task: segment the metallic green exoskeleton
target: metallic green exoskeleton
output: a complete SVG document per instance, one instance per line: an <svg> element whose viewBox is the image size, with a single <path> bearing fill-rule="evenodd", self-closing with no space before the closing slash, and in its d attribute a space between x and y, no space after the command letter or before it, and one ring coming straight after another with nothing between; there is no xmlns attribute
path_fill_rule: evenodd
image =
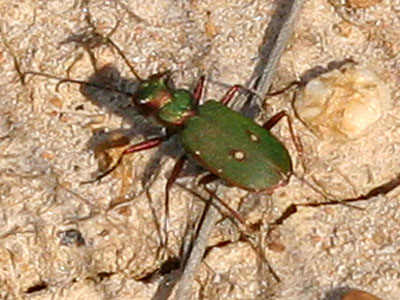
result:
<svg viewBox="0 0 400 300"><path fill-rule="evenodd" d="M153 117L170 131L179 135L180 141L186 152L191 156L204 168L231 185L252 191L265 191L270 192L278 186L286 184L292 172L291 159L288 152L283 145L264 128L226 106L240 86L233 86L220 102L210 100L200 105L199 101L201 97L204 84L204 77L199 82L194 93L181 89L174 89L169 87L165 75L157 74L140 83L136 92L133 96L134 105L146 116ZM127 149L124 153L130 153L154 147L160 144L164 139L156 138L134 145ZM169 179L169 184L175 180L183 166L182 162Z"/></svg>
<svg viewBox="0 0 400 300"><path fill-rule="evenodd" d="M198 107L196 115L189 119L179 134L182 145L203 167L230 184L247 190L256 191L268 190L285 181L291 171L291 160L289 154L282 144L265 129L259 126L249 119L230 109L218 102L211 100Z"/></svg>

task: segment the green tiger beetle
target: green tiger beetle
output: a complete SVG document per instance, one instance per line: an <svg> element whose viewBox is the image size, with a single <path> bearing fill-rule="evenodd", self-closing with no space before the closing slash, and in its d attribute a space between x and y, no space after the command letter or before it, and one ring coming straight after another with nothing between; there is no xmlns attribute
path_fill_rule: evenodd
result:
<svg viewBox="0 0 400 300"><path fill-rule="evenodd" d="M279 187L285 186L293 173L291 157L283 144L268 131L285 116L288 120L289 129L297 151L302 155L302 148L299 140L295 135L289 117L285 111L281 111L261 126L250 119L229 108L228 105L242 86L234 84L219 101L211 100L201 103L205 82L205 77L200 78L193 92L183 89L176 89L169 84L169 73L159 73L151 76L144 81L128 63L131 70L139 81L137 89L131 96L134 105L143 116L156 120L159 124L167 129L165 135L149 139L130 146L124 150L115 164L107 171L90 182L96 181L111 173L121 162L125 155L157 147L172 135L178 135L181 144L186 153L179 158L175 164L165 186L166 212L168 214L169 193L172 185L177 179L189 155L202 167L210 173L202 178L199 182L211 196L215 196L233 215L240 222L245 223L238 213L233 210L216 196L214 192L208 188L207 184L217 179L221 179L229 185L238 187L247 191L271 193ZM306 206L311 207L340 204L365 200L378 195L388 193L400 184L400 174L397 177L363 195L353 198L338 200L326 199L326 201L315 203L292 204L285 211L272 225L278 225L297 211L298 207ZM78 80L66 79L39 72L24 72L22 78L29 74L50 77L64 82L68 82L90 85L101 89L105 87ZM115 43L108 39L124 60L129 62ZM124 93L115 89L110 89L118 92Z"/></svg>
<svg viewBox="0 0 400 300"><path fill-rule="evenodd" d="M220 101L212 100L201 103L205 82L205 76L201 77L193 92L183 89L178 89L171 87L168 73L160 73L143 80L134 72L139 81L137 89L131 96L134 105L143 116L153 119L159 124L167 129L165 135L149 139L130 146L124 150L115 164L105 172L90 182L96 181L111 173L121 162L125 155L157 147L172 135L177 134L181 144L186 153L178 159L167 181L165 188L167 206L171 187L178 177L183 168L188 156L192 157L198 164L211 173L200 179L200 184L205 186L207 191L214 194L206 185L219 178L223 180L230 185L254 192L263 192L272 193L276 188L286 185L292 173L292 163L289 153L282 143L268 131L281 119L287 115L285 111L281 111L260 127L254 121L234 111L227 106L242 87L238 85L232 86L226 93ZM38 72L26 72L25 74L40 75L60 79L51 75ZM94 85L76 80L65 79L61 82L70 82ZM240 216L226 206L240 222L244 222ZM289 121L289 127L293 137L293 131ZM301 147L295 139L297 145Z"/></svg>
<svg viewBox="0 0 400 300"><path fill-rule="evenodd" d="M169 85L169 73L160 73L151 76L145 80L140 80L136 91L132 96L133 104L143 116L156 120L157 123L166 128L166 135L149 139L131 146L124 150L116 163L109 169L91 182L99 180L113 171L120 163L124 155L157 147L172 135L177 134L181 144L186 153L177 160L165 186L166 203L168 207L169 193L170 189L182 170L189 156L210 173L200 180L200 184L205 186L206 191L217 197L206 185L217 179L223 179L228 185L236 186L249 191L270 193L278 187L286 185L292 173L292 164L290 156L283 144L267 131L274 126L279 120L288 115L283 111L277 114L262 126L234 111L227 106L242 87L238 85L232 86L226 93L220 101L209 100L201 104L205 80L204 76L200 78L193 93L185 89L175 89ZM220 199L219 200L240 222L244 223L240 216ZM293 131L289 122L290 131L295 138ZM302 147L295 139L297 148Z"/></svg>

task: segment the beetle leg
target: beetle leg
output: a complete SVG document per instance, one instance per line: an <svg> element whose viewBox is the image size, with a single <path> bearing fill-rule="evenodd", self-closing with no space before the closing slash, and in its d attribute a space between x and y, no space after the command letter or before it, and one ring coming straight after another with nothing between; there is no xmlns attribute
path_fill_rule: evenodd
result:
<svg viewBox="0 0 400 300"><path fill-rule="evenodd" d="M193 97L194 101L198 104L203 94L204 88L205 77L201 76L199 80L193 93ZM237 91L243 88L241 85L234 85L228 90L221 100L221 103L225 105L225 106L232 100L234 96Z"/></svg>
<svg viewBox="0 0 400 300"><path fill-rule="evenodd" d="M264 123L262 127L269 131L272 128L286 115L287 117L287 115L286 111L281 111L279 112L273 116L268 120Z"/></svg>
<svg viewBox="0 0 400 300"><path fill-rule="evenodd" d="M165 188L165 217L164 222L165 238L164 245L166 245L168 240L168 236L167 232L169 215L169 194L171 187L178 177L183 168L185 163L187 159L187 155L182 155L179 159L175 164L173 169L167 180L167 182Z"/></svg>
<svg viewBox="0 0 400 300"><path fill-rule="evenodd" d="M212 173L208 173L210 174L207 174L200 179L199 184L203 185L207 185L207 184L212 182L220 178Z"/></svg>
<svg viewBox="0 0 400 300"><path fill-rule="evenodd" d="M289 85L288 85L280 90L279 90L272 92L268 92L266 96L269 97L273 97L279 95L280 95L287 92L289 90L293 88L291 87L295 87L297 88L303 84L304 83L300 80L296 81L291 82Z"/></svg>
<svg viewBox="0 0 400 300"><path fill-rule="evenodd" d="M232 216L240 223L244 225L246 223L242 216L234 209L218 196L216 195L216 191L213 190L206 185L220 178L219 177L211 173L204 176L204 177L200 179L199 184L204 186L205 191L212 197L216 199L229 213Z"/></svg>
<svg viewBox="0 0 400 300"><path fill-rule="evenodd" d="M264 128L269 131L272 127L273 127L284 117L286 117L288 124L289 130L293 141L297 151L299 153L299 157L303 155L303 147L300 140L297 135L295 135L292 124L292 122L289 116L286 111L282 110L273 116L266 122L263 124L263 128Z"/></svg>
<svg viewBox="0 0 400 300"><path fill-rule="evenodd" d="M241 85L234 85L229 89L223 97L220 102L224 105L226 106L233 98L236 92L243 88Z"/></svg>
<svg viewBox="0 0 400 300"><path fill-rule="evenodd" d="M174 182L175 182L183 168L185 163L187 159L187 156L183 154L175 164L173 169L167 180L167 183L165 189L166 194L168 194L171 187Z"/></svg>
<svg viewBox="0 0 400 300"><path fill-rule="evenodd" d="M122 160L125 155L144 150L150 149L156 147L162 143L165 139L165 137L157 137L159 138L155 138L144 141L137 144L132 145L128 148L124 150L120 156L117 161L110 169L103 173L98 176L93 180L82 182L84 184L96 182L109 174L115 170L122 161Z"/></svg>
<svg viewBox="0 0 400 300"><path fill-rule="evenodd" d="M199 103L203 95L204 90L205 76L201 76L198 82L197 83L193 93L193 99L195 103L193 103L199 105Z"/></svg>

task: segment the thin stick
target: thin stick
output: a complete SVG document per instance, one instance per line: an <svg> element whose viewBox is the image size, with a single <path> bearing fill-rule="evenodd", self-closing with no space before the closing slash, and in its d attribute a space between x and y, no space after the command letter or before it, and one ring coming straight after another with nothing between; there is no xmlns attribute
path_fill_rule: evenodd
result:
<svg viewBox="0 0 400 300"><path fill-rule="evenodd" d="M273 77L275 73L276 68L291 36L293 31L294 24L297 19L300 10L305 0L293 0L291 5L287 12L281 25L282 26L276 36L273 46L270 50L265 56L267 56L267 60L260 60L260 63L264 63L263 69L264 69L257 81L255 88L261 94L266 94L270 88ZM266 52L267 43L261 47L261 52Z"/></svg>
<svg viewBox="0 0 400 300"><path fill-rule="evenodd" d="M181 280L178 286L176 294L175 299L189 299L192 289L192 284L194 276L197 270L199 265L202 261L205 253L208 242L209 237L214 228L218 215L218 210L212 205L207 205L204 212L204 217L203 221L200 225L200 228L196 240L186 264L182 275Z"/></svg>
<svg viewBox="0 0 400 300"><path fill-rule="evenodd" d="M276 68L292 34L294 25L297 19L303 4L305 0L287 0L283 1L276 1L276 14L271 21L264 34L264 42L259 51L259 59L250 81L246 86L250 85L252 89L257 91L260 95L266 95L269 91ZM263 103L256 102L254 95L250 95L243 108L244 114L248 117L253 118L257 116Z"/></svg>

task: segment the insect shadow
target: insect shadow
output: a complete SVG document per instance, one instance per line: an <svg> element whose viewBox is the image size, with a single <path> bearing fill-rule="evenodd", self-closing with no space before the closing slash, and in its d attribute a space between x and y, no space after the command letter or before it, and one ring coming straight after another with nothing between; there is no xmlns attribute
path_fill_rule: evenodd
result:
<svg viewBox="0 0 400 300"><path fill-rule="evenodd" d="M75 83L80 84L80 93L98 107L104 108L109 112L119 116L130 125L128 129L114 129L107 132L103 129L97 130L87 144L89 149L93 150L98 161L99 171L103 174L112 163L112 158L107 154L106 150L117 147L122 147L128 145L133 137L141 136L145 140L155 136L165 135L164 129L158 122L153 122L141 114L135 106L132 100L137 87L143 80L130 63L124 54L111 38L119 25L120 21L105 35L98 33L89 10L86 11L85 20L88 26L83 32L71 34L68 38L60 42L60 46L66 44L74 44L77 49L82 48L89 58L95 72L85 81L70 79L69 73L75 63L83 54L79 53L77 58L67 70L67 79L57 78L48 74L40 74L36 72L27 72L33 74L60 79L58 86L63 83ZM147 189L155 179L160 171L160 167L163 157L168 156L176 159L183 154L178 151L176 138L171 137L152 154L151 154L142 174L139 179L143 187L143 191ZM129 68L134 77L123 77L117 68L110 64L98 68L96 59L93 49L103 46L112 47ZM183 170L181 176L188 176L199 174L202 170L194 164L187 164ZM168 79L168 85L175 90L173 81Z"/></svg>

